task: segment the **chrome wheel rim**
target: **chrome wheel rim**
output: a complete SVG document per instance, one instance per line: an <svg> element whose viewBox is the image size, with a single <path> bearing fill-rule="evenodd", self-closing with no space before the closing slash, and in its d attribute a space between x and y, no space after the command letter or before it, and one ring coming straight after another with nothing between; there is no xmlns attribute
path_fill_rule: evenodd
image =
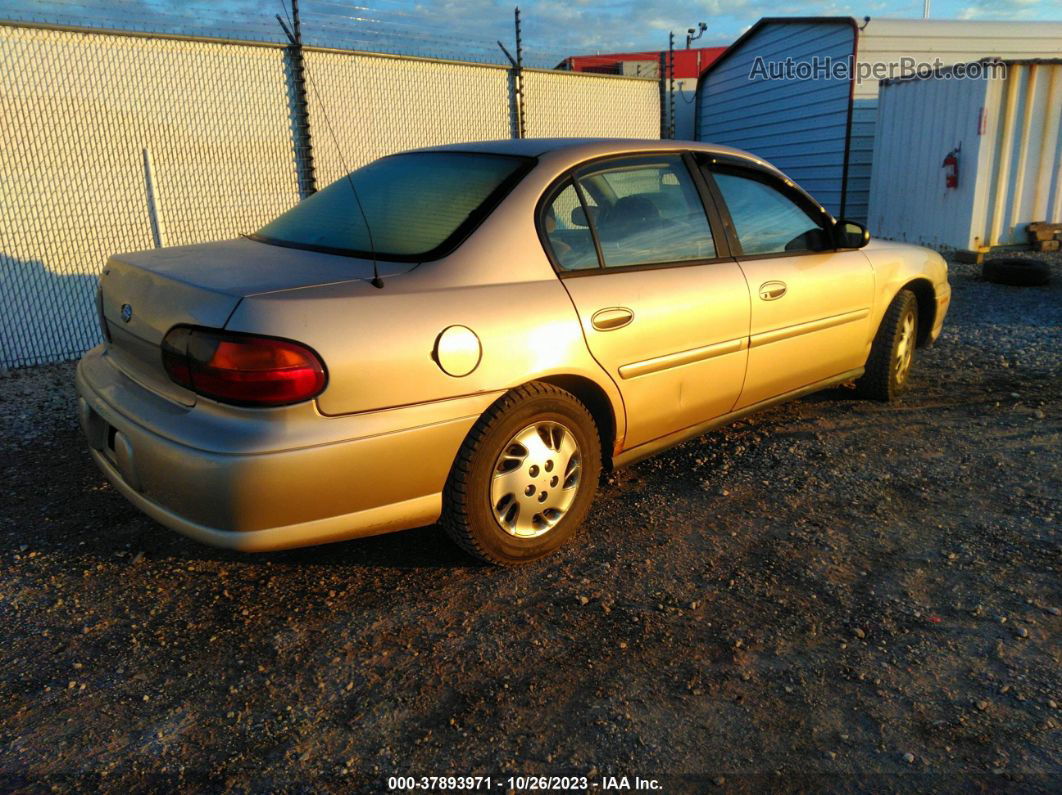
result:
<svg viewBox="0 0 1062 795"><path fill-rule="evenodd" d="M556 421L539 421L524 427L510 438L495 461L490 488L490 500L495 519L504 532L520 538L534 538L547 532L563 519L573 503L580 485L582 468L581 452L576 438L566 426Z"/></svg>
<svg viewBox="0 0 1062 795"><path fill-rule="evenodd" d="M907 312L902 322L899 340L897 346L894 366L895 382L901 386L906 380L912 363L915 340L915 320L913 312Z"/></svg>

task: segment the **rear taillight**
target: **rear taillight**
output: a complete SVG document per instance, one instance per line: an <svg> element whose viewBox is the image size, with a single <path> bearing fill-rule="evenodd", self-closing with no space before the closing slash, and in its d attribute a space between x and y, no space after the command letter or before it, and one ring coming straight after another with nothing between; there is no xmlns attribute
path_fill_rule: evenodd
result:
<svg viewBox="0 0 1062 795"><path fill-rule="evenodd" d="M162 344L162 359L165 370L173 381L201 395L231 404L256 406L280 406L309 400L322 392L327 380L323 363L313 350L293 341L186 326L176 326L167 333Z"/></svg>

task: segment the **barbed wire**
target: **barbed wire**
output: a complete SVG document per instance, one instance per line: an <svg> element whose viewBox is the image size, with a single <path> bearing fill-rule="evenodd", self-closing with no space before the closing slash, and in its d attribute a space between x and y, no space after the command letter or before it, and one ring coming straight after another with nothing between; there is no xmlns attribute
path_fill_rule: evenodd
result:
<svg viewBox="0 0 1062 795"><path fill-rule="evenodd" d="M387 0L360 2L353 0L300 0L300 12L305 45L498 64L509 63L497 44L499 40L511 48L514 35L512 16L503 6L485 17L427 7L415 11ZM189 0L165 5L145 0L0 0L0 19L21 22L265 42L286 43L286 38L273 16L280 7L254 0L230 0L223 5L207 0ZM549 31L531 19L524 29L524 40L539 39L525 49L525 67L552 68L571 53L549 43Z"/></svg>

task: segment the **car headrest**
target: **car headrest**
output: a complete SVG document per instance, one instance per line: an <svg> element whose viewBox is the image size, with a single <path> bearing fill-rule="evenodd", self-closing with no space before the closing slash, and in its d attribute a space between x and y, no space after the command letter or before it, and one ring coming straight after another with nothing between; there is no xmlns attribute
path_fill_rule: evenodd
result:
<svg viewBox="0 0 1062 795"><path fill-rule="evenodd" d="M610 226L644 223L659 220L661 215L655 204L644 196L633 195L620 198L610 210L605 221Z"/></svg>

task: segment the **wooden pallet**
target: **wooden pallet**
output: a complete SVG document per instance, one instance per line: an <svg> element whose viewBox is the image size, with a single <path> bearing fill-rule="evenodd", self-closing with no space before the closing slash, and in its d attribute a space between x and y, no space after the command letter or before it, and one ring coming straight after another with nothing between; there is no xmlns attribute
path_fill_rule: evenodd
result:
<svg viewBox="0 0 1062 795"><path fill-rule="evenodd" d="M1026 226L1030 242L1035 249L1042 252L1057 251L1062 247L1062 223L1035 222Z"/></svg>

